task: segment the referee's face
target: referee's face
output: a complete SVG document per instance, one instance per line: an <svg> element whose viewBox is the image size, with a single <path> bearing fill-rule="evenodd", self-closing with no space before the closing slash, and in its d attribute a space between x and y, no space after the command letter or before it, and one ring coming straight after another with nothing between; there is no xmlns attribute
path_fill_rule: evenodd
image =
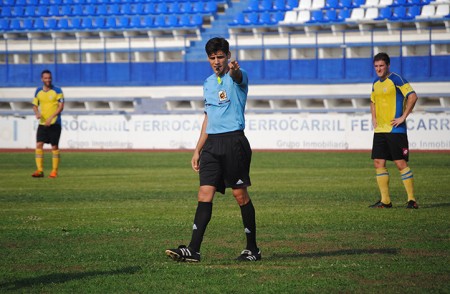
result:
<svg viewBox="0 0 450 294"><path fill-rule="evenodd" d="M389 68L390 68L383 60L379 60L374 62L374 67L377 75L380 79L384 80L389 74Z"/></svg>
<svg viewBox="0 0 450 294"><path fill-rule="evenodd" d="M230 57L230 53L227 54L222 51L218 51L213 53L208 56L208 60L210 64L211 67L214 71L217 76L221 76L225 74L228 70L228 60Z"/></svg>

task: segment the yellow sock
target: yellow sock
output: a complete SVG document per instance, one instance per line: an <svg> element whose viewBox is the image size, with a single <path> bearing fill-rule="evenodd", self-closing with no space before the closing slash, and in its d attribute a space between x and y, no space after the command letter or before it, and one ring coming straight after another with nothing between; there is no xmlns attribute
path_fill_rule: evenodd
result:
<svg viewBox="0 0 450 294"><path fill-rule="evenodd" d="M44 154L43 149L36 149L35 152L35 158L36 166L38 171L43 171L43 156Z"/></svg>
<svg viewBox="0 0 450 294"><path fill-rule="evenodd" d="M378 186L381 194L381 202L385 204L390 204L391 202L389 192L389 174L388 170L384 167L382 168L378 168L376 169L377 179Z"/></svg>
<svg viewBox="0 0 450 294"><path fill-rule="evenodd" d="M57 172L58 170L60 159L60 151L58 150L52 150L52 170Z"/></svg>
<svg viewBox="0 0 450 294"><path fill-rule="evenodd" d="M400 171L400 172L404 186L408 196L408 201L412 200L415 201L416 201L414 195L414 181L413 174L409 167L406 167L406 168Z"/></svg>

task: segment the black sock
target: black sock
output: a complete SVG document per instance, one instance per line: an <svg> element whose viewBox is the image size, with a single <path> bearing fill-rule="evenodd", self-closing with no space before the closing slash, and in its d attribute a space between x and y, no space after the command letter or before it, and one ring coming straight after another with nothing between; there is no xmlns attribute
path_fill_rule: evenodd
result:
<svg viewBox="0 0 450 294"><path fill-rule="evenodd" d="M256 235L256 231L255 210L253 205L251 201L251 199L246 205L240 206L243 223L245 230L247 240L247 244L246 249L247 249L253 252L257 252Z"/></svg>
<svg viewBox="0 0 450 294"><path fill-rule="evenodd" d="M195 216L191 241L189 247L196 252L200 252L200 248L206 228L211 218L212 212L212 202L198 202L198 204Z"/></svg>

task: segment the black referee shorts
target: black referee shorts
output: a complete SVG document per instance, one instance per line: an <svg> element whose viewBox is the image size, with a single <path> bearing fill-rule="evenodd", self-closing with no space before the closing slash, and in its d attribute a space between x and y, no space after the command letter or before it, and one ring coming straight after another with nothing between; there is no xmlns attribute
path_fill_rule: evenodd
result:
<svg viewBox="0 0 450 294"><path fill-rule="evenodd" d="M375 133L373 140L372 154L371 159L383 159L392 161L397 160L402 160L409 161L409 147L408 141L407 134L403 133Z"/></svg>
<svg viewBox="0 0 450 294"><path fill-rule="evenodd" d="M225 194L225 188L241 188L251 186L251 183L249 174L252 151L249 143L242 130L233 132L218 134L209 134L207 139L203 147L200 157L200 186L208 185L216 187L216 191Z"/></svg>
<svg viewBox="0 0 450 294"><path fill-rule="evenodd" d="M54 124L49 126L41 125L38 126L37 134L36 138L37 142L39 142L50 143L52 146L59 145L59 143L61 132L61 125L59 124Z"/></svg>

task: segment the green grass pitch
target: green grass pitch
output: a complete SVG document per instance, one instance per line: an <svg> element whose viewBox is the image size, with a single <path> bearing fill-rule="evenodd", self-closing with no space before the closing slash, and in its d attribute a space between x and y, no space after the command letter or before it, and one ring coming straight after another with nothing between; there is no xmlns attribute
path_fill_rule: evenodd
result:
<svg viewBox="0 0 450 294"><path fill-rule="evenodd" d="M202 245L202 262L198 264L175 263L164 255L164 249L189 243L196 204L198 177L190 168L191 152L92 152L74 153L62 151L60 178L33 179L30 175L34 170L34 153L0 153L0 292L63 293L300 293L308 292L421 293L450 292L450 153L412 153L410 165L414 173L416 194L420 210L405 210L406 196L398 171L390 162L392 209L367 209L380 198L369 152L344 153L334 152L254 152L251 173L253 186L249 190L256 209L258 242L264 259L256 263L239 263L234 260L246 244L239 209L230 192L216 195L212 217ZM50 151L46 149L45 166L51 166Z"/></svg>

